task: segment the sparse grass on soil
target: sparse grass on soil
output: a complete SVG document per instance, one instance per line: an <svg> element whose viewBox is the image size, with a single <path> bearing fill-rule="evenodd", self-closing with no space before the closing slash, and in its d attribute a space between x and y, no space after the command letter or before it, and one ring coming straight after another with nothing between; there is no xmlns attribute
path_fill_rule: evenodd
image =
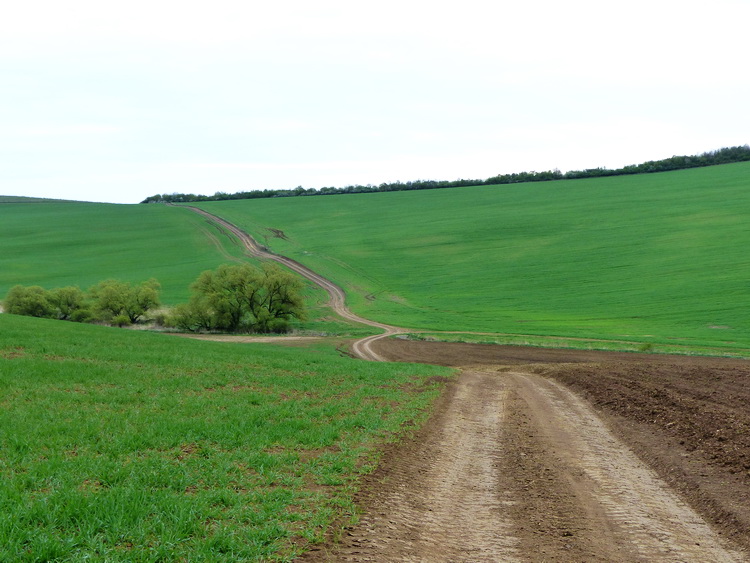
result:
<svg viewBox="0 0 750 563"><path fill-rule="evenodd" d="M391 439L423 417L449 371L431 366L367 363L342 357L332 348L319 344L308 350L256 344L228 344L187 340L167 335L0 315L0 561L210 561L287 560L310 542L320 542L332 521L347 521L354 511L351 499L357 476L373 467L378 443Z"/></svg>
<svg viewBox="0 0 750 563"><path fill-rule="evenodd" d="M685 347L750 347L750 333L744 306L748 295L750 233L746 220L750 213L750 162L674 172L584 180L438 190L200 203L201 207L240 226L275 251L298 260L345 287L353 310L366 317L400 326L431 330L470 331L667 343Z"/></svg>

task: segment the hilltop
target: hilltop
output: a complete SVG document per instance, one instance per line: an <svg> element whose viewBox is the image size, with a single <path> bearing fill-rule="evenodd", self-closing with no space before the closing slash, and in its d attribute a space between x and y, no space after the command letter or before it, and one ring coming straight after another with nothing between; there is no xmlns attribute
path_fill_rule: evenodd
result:
<svg viewBox="0 0 750 563"><path fill-rule="evenodd" d="M730 147L691 156L675 156L665 159L630 165L617 169L610 169L601 167L583 170L573 170L563 173L558 170L524 172L507 174L501 174L484 179L430 180L385 183L378 185L350 185L342 188L324 187L319 189L298 187L292 190L260 190L233 193L217 192L212 196L174 193L170 194L160 194L146 198L142 203L178 203L285 197L347 194L435 189L487 185L497 185L577 179L653 173L704 167L750 160L750 146Z"/></svg>
<svg viewBox="0 0 750 563"><path fill-rule="evenodd" d="M65 200L46 198L42 198L19 196L12 196L0 195L0 204L13 203L62 203L64 202L77 203L70 200Z"/></svg>

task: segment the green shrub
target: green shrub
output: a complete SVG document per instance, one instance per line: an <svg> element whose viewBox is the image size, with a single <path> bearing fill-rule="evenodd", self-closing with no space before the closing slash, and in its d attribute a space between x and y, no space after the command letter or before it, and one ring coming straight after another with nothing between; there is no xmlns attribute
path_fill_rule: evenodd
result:
<svg viewBox="0 0 750 563"><path fill-rule="evenodd" d="M266 263L260 270L248 264L220 266L217 270L203 272L191 287L193 294L189 303L175 308L172 318L177 327L191 332L217 330L232 332L288 332L291 319L304 319L306 315L302 292L304 285L297 277L274 264Z"/></svg>
<svg viewBox="0 0 750 563"><path fill-rule="evenodd" d="M85 294L80 288L73 286L55 289L48 292L48 299L57 312L56 318L63 320L75 320L79 322L86 320L89 316L88 307Z"/></svg>
<svg viewBox="0 0 750 563"><path fill-rule="evenodd" d="M5 312L12 314L44 318L54 318L55 314L55 308L50 299L50 293L40 286L32 286L26 287L19 285L15 285L8 293L3 303Z"/></svg>
<svg viewBox="0 0 750 563"><path fill-rule="evenodd" d="M111 319L111 324L115 326L121 327L130 325L131 323L130 319L127 315L123 314L119 314Z"/></svg>
<svg viewBox="0 0 750 563"><path fill-rule="evenodd" d="M149 311L159 306L159 282L153 278L138 285L135 285L117 280L110 279L101 282L89 289L94 316L97 320L114 323L114 319L121 316L127 317L129 323L136 323Z"/></svg>
<svg viewBox="0 0 750 563"><path fill-rule="evenodd" d="M6 313L19 315L81 322L96 321L110 323L117 326L123 326L138 322L151 310L159 306L159 284L154 278L139 285L134 285L116 280L106 280L94 286L86 293L74 286L46 290L40 286L14 286L8 293L3 303Z"/></svg>

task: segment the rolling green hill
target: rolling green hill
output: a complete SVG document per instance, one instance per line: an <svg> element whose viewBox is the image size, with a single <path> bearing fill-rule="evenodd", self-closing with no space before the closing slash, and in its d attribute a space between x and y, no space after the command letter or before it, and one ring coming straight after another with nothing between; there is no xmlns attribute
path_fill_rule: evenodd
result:
<svg viewBox="0 0 750 563"><path fill-rule="evenodd" d="M239 225L276 251L301 261L344 286L354 310L364 316L402 326L438 331L468 331L595 338L694 345L750 347L750 321L746 305L750 291L750 228L750 162L674 172L505 186L487 186L442 190L213 202L198 205Z"/></svg>
<svg viewBox="0 0 750 563"><path fill-rule="evenodd" d="M167 304L187 300L188 286L201 272L242 255L241 249L204 220L188 210L162 206L120 205L73 202L40 202L45 200L25 200L0 203L0 299L14 285L40 285L47 288L77 285L84 289L104 279L113 278L136 283L155 276L162 285L162 298Z"/></svg>
<svg viewBox="0 0 750 563"><path fill-rule="evenodd" d="M21 196L8 196L0 195L0 204L13 203L56 203L63 202L70 203L69 201L46 198L37 198Z"/></svg>
<svg viewBox="0 0 750 563"><path fill-rule="evenodd" d="M750 231L745 224L750 212L750 162L665 173L439 190L210 202L198 205L241 226L273 250L305 263L345 287L353 310L372 319L426 331L458 331L665 343L674 345L750 348L750 322L743 306L750 291ZM172 304L186 300L189 283L202 271L243 255L237 244L187 209L157 205L130 206L67 202L32 204L27 202L0 203L0 295L13 285L86 286L110 277L137 282L154 276L163 284L163 301Z"/></svg>
<svg viewBox="0 0 750 563"><path fill-rule="evenodd" d="M423 417L449 372L438 367L355 362L322 343L303 350L256 344L242 345L182 340L173 336L3 315L0 326L0 560L233 560L241 559L286 560L323 536L330 524L351 518L354 482L373 465L378 445ZM416 329L533 335L683 345L686 351L713 347L745 354L750 350L750 257L750 162L660 174L444 190L215 202L200 206L239 225L274 250L303 262L345 287L354 310L369 318ZM162 282L165 303L185 301L188 285L200 272L243 255L238 245L191 210L159 205L130 206L66 202L0 201L0 297L14 284L85 287L108 277L137 282L154 276Z"/></svg>

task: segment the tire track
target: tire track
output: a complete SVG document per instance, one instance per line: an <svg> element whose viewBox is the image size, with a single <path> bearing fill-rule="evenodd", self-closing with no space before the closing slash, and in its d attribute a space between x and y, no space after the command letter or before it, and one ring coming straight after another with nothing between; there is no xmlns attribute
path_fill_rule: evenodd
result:
<svg viewBox="0 0 750 563"><path fill-rule="evenodd" d="M357 525L331 553L313 552L302 560L347 561L436 561L511 562L520 560L511 520L505 517L505 505L511 501L501 485L502 449L497 439L504 425L507 390L491 381L495 375L474 371L463 373L441 414L430 420L431 428L410 445L409 455L400 457L376 478L374 497Z"/></svg>
<svg viewBox="0 0 750 563"><path fill-rule="evenodd" d="M606 428L604 424L586 403L560 384L534 375L516 372L508 374L520 396L524 399L541 435L538 440L547 444L574 492L585 515L582 528L588 530L589 540L597 536L606 539L606 560L678 562L683 561L737 562L746 560L740 553L726 547L721 539L697 513L685 503Z"/></svg>

